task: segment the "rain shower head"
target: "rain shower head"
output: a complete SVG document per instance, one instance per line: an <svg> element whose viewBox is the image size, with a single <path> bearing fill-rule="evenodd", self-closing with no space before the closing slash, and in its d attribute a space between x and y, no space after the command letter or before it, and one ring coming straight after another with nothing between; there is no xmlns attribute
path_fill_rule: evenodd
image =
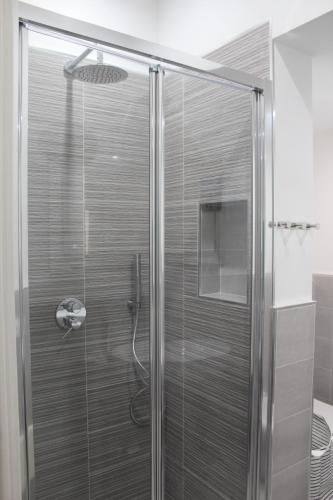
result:
<svg viewBox="0 0 333 500"><path fill-rule="evenodd" d="M64 64L64 72L66 76L83 82L97 84L106 84L117 83L124 80L128 77L128 73L120 67L109 65L103 63L103 52L97 52L98 60L97 64L91 64L79 66L78 65L93 49L86 49L82 54L75 59Z"/></svg>
<svg viewBox="0 0 333 500"><path fill-rule="evenodd" d="M120 68L113 66L99 63L95 64L86 65L78 67L72 71L72 77L83 82L91 83L96 84L105 84L116 83L125 80L128 76L127 72Z"/></svg>

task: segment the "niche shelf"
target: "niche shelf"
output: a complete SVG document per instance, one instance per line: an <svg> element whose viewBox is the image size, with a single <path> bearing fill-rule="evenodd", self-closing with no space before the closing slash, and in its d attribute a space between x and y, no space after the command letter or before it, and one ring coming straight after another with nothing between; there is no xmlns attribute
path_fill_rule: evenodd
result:
<svg viewBox="0 0 333 500"><path fill-rule="evenodd" d="M246 199L223 201L200 204L200 219L199 242L200 247L199 268L199 295L208 298L243 304L248 303L248 290L250 266L250 254L248 229L249 225L249 205Z"/></svg>

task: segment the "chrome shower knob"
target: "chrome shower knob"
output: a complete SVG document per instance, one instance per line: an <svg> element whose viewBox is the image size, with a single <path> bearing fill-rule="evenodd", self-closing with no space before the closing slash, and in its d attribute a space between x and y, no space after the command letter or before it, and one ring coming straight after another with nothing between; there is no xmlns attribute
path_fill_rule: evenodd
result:
<svg viewBox="0 0 333 500"><path fill-rule="evenodd" d="M56 310L56 322L59 327L65 331L69 330L78 330L83 324L86 318L86 309L83 303L79 299L71 297L67 297L58 306Z"/></svg>

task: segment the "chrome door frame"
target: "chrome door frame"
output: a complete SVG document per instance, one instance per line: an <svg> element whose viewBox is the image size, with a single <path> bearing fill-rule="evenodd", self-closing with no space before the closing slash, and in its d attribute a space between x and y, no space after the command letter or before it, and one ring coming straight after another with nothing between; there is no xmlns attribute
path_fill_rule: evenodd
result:
<svg viewBox="0 0 333 500"><path fill-rule="evenodd" d="M159 65L150 69L150 145L151 149L150 162L150 278L150 299L150 340L151 414L151 500L162 500L164 496L164 467L163 444L164 400L164 344L165 298L164 291L165 271L164 234L165 236L164 219L164 124L163 101L163 87L164 71Z"/></svg>
<svg viewBox="0 0 333 500"><path fill-rule="evenodd" d="M28 281L28 207L27 184L28 180L27 171L27 156L28 134L27 122L28 104L28 51L27 30L19 28L18 32L19 38L18 101L18 148L17 177L18 181L17 192L18 218L17 223L18 247L17 252L18 258L17 275L18 291L15 303L16 304L18 369L19 416L21 447L22 500L34 499L35 475L33 429L31 386L30 334L29 290Z"/></svg>
<svg viewBox="0 0 333 500"><path fill-rule="evenodd" d="M164 192L163 175L163 66L172 65L174 70L237 88L243 89L253 93L253 194L252 331L249 418L250 422L249 443L249 462L247 500L267 500L270 496L271 449L273 392L272 367L273 351L272 328L273 280L273 231L271 225L273 217L272 106L271 82L248 74L123 34L19 2L18 21L22 26L50 34L55 32L61 37L76 37L86 46L102 45L104 50L117 53L124 57L143 57L151 61L151 66L156 69L151 71L150 130L151 185L150 189L151 261L151 325L150 338L152 393L151 413L152 419L151 445L152 449L152 500L163 500L163 391L164 357L163 341L164 333L164 225L163 200ZM17 313L20 344L18 352L19 396L21 403L21 427L25 442L22 459L26 466L26 490L22 495L22 500L33 500L34 475L31 406L30 369L27 349L29 335L28 326L27 289L23 287L22 276L27 272L25 231L22 223L26 217L26 203L22 206L24 198L20 183L18 196L21 216L18 225L21 238L18 251L19 259L20 286ZM24 46L21 50L21 73L19 85L19 138L20 142L19 165L19 177L24 180L25 146L26 124L23 110L25 106Z"/></svg>

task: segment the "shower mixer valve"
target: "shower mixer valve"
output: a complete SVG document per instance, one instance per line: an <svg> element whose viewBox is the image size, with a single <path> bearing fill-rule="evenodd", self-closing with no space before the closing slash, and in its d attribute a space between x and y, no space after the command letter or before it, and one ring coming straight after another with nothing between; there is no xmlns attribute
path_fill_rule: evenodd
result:
<svg viewBox="0 0 333 500"><path fill-rule="evenodd" d="M83 324L86 318L86 309L83 303L79 299L71 297L67 297L58 306L56 310L56 322L59 327L60 328L66 331L65 336L73 330L78 330Z"/></svg>

